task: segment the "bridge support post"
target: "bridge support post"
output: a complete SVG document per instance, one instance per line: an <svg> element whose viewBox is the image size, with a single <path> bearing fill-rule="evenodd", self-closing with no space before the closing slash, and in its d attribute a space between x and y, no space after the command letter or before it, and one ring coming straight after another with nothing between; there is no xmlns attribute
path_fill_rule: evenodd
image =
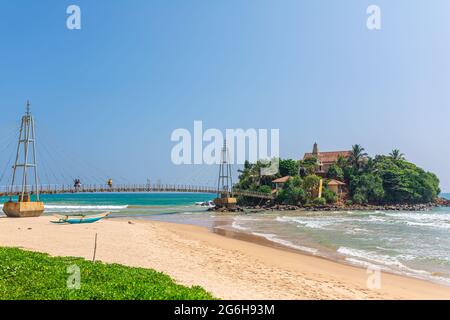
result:
<svg viewBox="0 0 450 320"><path fill-rule="evenodd" d="M221 161L219 169L219 173L217 193L218 197L214 201L217 209L225 211L235 211L237 208L237 199L233 197L233 187L232 178L231 167L226 140L224 140L221 156Z"/></svg>
<svg viewBox="0 0 450 320"><path fill-rule="evenodd" d="M15 163L13 167L13 175L10 194L10 201L6 202L3 207L3 212L9 217L39 217L44 211L44 204L39 201L39 181L37 167L36 142L35 127L34 120L30 110L30 104L27 100L26 113L22 118L16 154ZM22 181L21 190L18 195L18 201L14 202L12 198L14 191L14 186L18 168L22 168ZM33 171L34 177L34 187L29 188L28 183L29 179L28 175L30 167ZM31 201L31 195L35 193L36 201Z"/></svg>

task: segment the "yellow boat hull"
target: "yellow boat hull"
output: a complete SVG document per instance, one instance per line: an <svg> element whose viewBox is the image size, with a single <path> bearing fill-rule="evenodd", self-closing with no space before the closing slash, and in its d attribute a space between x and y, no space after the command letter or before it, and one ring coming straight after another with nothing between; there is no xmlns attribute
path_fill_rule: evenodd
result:
<svg viewBox="0 0 450 320"><path fill-rule="evenodd" d="M6 202L3 206L3 211L8 217L17 218L38 217L42 215L44 211L44 202Z"/></svg>

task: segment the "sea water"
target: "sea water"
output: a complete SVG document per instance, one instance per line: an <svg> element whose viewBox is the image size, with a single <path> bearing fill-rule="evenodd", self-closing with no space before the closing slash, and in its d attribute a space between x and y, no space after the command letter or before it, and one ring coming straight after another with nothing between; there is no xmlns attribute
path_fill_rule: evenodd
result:
<svg viewBox="0 0 450 320"><path fill-rule="evenodd" d="M46 214L61 213L96 213L106 211L112 211L111 218L144 219L200 225L213 229L214 227L225 228L262 237L274 243L310 254L320 256L363 267L379 268L386 271L403 274L450 285L450 208L438 208L428 211L346 211L324 212L292 212L288 211L278 212L253 213L225 216L228 221L226 225L216 223L225 217L208 211L204 208L194 204L210 200L215 196L210 194L180 193L144 193L140 194L126 193L106 194L85 194L43 195L42 199L46 205ZM450 199L450 194L442 195Z"/></svg>

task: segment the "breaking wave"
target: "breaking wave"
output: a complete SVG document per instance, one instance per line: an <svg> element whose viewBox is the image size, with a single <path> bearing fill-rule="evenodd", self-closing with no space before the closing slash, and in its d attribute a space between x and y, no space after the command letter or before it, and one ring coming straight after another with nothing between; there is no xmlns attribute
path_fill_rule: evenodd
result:
<svg viewBox="0 0 450 320"><path fill-rule="evenodd" d="M427 271L415 269L409 267L403 264L400 260L412 260L416 258L415 256L407 255L390 256L378 253L371 252L359 249L354 249L346 247L340 247L337 251L346 257L346 261L350 262L350 263L364 267L377 268L380 270L407 275L427 280L436 281L443 284L450 285L450 279L446 277L437 276Z"/></svg>
<svg viewBox="0 0 450 320"><path fill-rule="evenodd" d="M277 237L277 235L264 233L252 232L252 234L257 236L262 237L272 242L280 244L287 247L306 252L313 254L317 254L319 250L311 248L303 246L297 245L287 240L284 240Z"/></svg>
<svg viewBox="0 0 450 320"><path fill-rule="evenodd" d="M249 230L249 228L245 227L244 227L240 225L235 221L233 221L231 227L232 225L232 228L239 230L246 231L244 230Z"/></svg>
<svg viewBox="0 0 450 320"><path fill-rule="evenodd" d="M335 223L337 221L334 219L328 219L324 217L320 218L298 217L290 217L285 216L281 217L278 217L274 220L281 222L295 223L308 228L317 229L326 229L326 227L331 225Z"/></svg>

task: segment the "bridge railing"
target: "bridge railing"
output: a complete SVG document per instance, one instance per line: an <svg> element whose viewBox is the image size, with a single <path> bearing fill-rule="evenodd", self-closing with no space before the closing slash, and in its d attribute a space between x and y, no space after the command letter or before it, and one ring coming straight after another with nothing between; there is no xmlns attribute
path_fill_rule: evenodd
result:
<svg viewBox="0 0 450 320"><path fill-rule="evenodd" d="M255 191L243 190L237 188L233 188L233 193L237 195L253 197L268 199L272 199L275 197L271 194Z"/></svg>
<svg viewBox="0 0 450 320"><path fill-rule="evenodd" d="M195 186L183 184L119 184L110 186L106 184L83 184L76 187L73 185L66 185L51 184L39 186L39 194L53 194L76 193L108 193L131 192L175 192L210 193L214 194L218 192L215 187L207 186ZM273 195L256 191L242 190L233 187L233 194L237 196L243 196L260 198L265 199L273 199ZM13 195L19 195L22 191L22 186L16 185L18 186L0 186L0 196ZM25 188L33 194L36 194L35 186L30 185ZM224 193L227 191L222 191L218 193Z"/></svg>
<svg viewBox="0 0 450 320"><path fill-rule="evenodd" d="M50 185L43 185L39 186L39 193L43 194L62 193L74 193L78 192L82 193L105 192L182 192L205 193L215 193L217 192L216 188L209 186L196 186L180 184L126 184L128 185L122 184L114 185L110 186L106 184L83 184L76 187L72 185L63 185L54 184ZM22 192L22 186L16 185L18 186L0 186L0 195L12 194L15 195ZM37 187L29 185L25 189L35 195Z"/></svg>

